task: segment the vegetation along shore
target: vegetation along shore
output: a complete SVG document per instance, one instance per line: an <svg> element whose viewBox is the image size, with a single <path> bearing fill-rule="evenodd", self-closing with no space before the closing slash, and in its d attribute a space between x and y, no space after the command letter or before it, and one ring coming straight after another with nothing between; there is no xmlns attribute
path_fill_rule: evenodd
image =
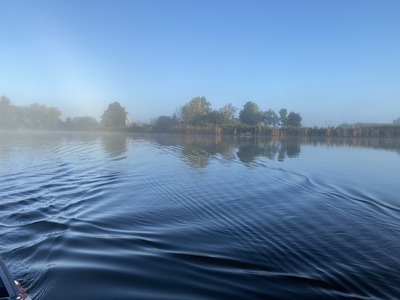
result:
<svg viewBox="0 0 400 300"><path fill-rule="evenodd" d="M94 117L90 116L76 117L67 117L64 121L60 119L62 113L55 107L49 107L36 103L29 106L14 106L7 97L3 96L0 99L0 130L60 130L83 131L110 131L158 133L189 134L234 135L247 137L256 136L293 136L316 137L357 137L380 138L400 138L400 118L389 124L344 124L334 127L302 127L302 118L299 113L291 112L284 108L280 109L278 113L271 109L263 112L255 102L247 101L237 115L238 109L230 103L217 110L212 109L211 105L205 97L195 97L184 105L171 116L160 116L147 124L131 121L128 114L119 102L112 102L100 117L100 122Z"/></svg>

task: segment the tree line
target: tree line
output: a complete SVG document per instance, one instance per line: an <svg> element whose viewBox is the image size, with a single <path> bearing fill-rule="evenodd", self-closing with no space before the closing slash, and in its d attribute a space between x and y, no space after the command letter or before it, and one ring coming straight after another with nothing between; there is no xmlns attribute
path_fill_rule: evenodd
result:
<svg viewBox="0 0 400 300"><path fill-rule="evenodd" d="M233 126L248 125L252 126L260 124L272 127L301 127L301 118L300 114L293 112L288 113L286 109L282 108L278 114L271 109L263 112L255 102L248 101L239 112L239 117L237 117L238 108L229 103L218 110L212 109L211 104L205 97L195 97L180 108L173 116L161 116L154 120L152 125L158 128L168 128L179 124L197 126ZM16 106L11 104L10 100L3 95L0 100L0 128L11 129L66 129L73 130L80 129L87 130L99 127L116 128L123 128L128 127L130 122L125 108L118 102L111 103L101 116L99 123L95 117L88 116L68 118L64 121L60 120L61 113L58 108L45 106L40 104L33 104L29 106Z"/></svg>
<svg viewBox="0 0 400 300"><path fill-rule="evenodd" d="M194 98L182 106L177 113L170 117L168 116L160 116L154 123L156 127L166 127L176 125L180 123L188 125L199 126L215 125L216 126L235 126L243 124L252 126L261 124L273 127L301 127L301 123L302 119L299 113L292 112L288 113L287 109L283 108L277 114L274 110L270 109L266 111L262 111L256 103L251 101L246 102L242 109L239 112L239 119L236 115L238 108L229 103L217 110L212 108L211 103L204 97L194 97Z"/></svg>
<svg viewBox="0 0 400 300"><path fill-rule="evenodd" d="M320 127L302 127L300 114L292 111L288 113L287 108L282 108L277 113L271 109L262 111L257 104L251 101L246 102L238 114L239 109L229 103L218 109L212 109L211 103L204 97L194 97L177 110L172 116L161 116L155 119L149 124L139 124L131 123L125 108L118 102L111 102L101 115L99 122L95 117L88 116L68 118L64 121L60 120L61 113L57 107L49 107L35 103L28 106L14 106L7 97L3 96L0 99L0 129L31 129L99 131L104 130L119 130L137 132L198 133L202 134L251 135L308 136L345 137L371 137L375 138L384 137L400 137L400 119L394 120L392 125L388 124L382 124L378 126L364 126L350 125L324 128Z"/></svg>
<svg viewBox="0 0 400 300"><path fill-rule="evenodd" d="M7 97L3 96L0 99L0 128L5 129L18 129L22 128L37 129L46 129L57 128L59 125L61 113L57 108L53 107L47 107L43 105L35 103L28 106L13 106L10 101Z"/></svg>
<svg viewBox="0 0 400 300"><path fill-rule="evenodd" d="M0 98L0 129L32 129L39 130L43 129L50 130L60 129L73 130L92 130L101 127L121 128L126 127L127 113L124 108L117 102L111 103L102 115L99 123L96 118L90 116L76 117L67 117L65 121L60 120L61 114L59 109L55 107L48 107L44 105L35 103L28 106L19 106L13 105L8 97L2 96Z"/></svg>

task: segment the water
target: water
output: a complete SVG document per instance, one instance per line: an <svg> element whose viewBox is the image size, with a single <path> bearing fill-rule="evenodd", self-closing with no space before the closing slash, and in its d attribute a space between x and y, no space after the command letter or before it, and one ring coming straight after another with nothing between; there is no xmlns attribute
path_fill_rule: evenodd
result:
<svg viewBox="0 0 400 300"><path fill-rule="evenodd" d="M132 136L120 134L26 133L3 133L0 137L0 252L13 274L35 299L300 299L391 299L400 298L400 140L317 140L233 138L194 136Z"/></svg>

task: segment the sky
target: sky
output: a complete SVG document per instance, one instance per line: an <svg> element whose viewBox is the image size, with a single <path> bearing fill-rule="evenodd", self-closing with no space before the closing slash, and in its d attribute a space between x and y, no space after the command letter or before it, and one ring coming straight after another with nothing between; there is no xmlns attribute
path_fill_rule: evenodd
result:
<svg viewBox="0 0 400 300"><path fill-rule="evenodd" d="M215 110L230 102L240 110L247 101L254 101L263 111L271 108L277 112L281 107L301 114L305 126L334 126L344 123L366 122L377 123L389 123L400 117L400 0L242 0L138 0L122 1L86 0L50 1L0 0L0 94L9 98L14 105L21 106L38 103L59 108L63 118L89 115L98 119L111 102L118 101L124 107L134 122L147 122L162 115L171 116L183 105L196 96L205 96Z"/></svg>

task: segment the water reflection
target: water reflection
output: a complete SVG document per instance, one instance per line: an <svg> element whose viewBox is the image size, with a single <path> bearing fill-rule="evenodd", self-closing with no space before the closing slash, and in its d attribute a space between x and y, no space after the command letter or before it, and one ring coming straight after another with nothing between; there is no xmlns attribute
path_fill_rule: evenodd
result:
<svg viewBox="0 0 400 300"><path fill-rule="evenodd" d="M147 137L162 146L175 147L179 150L183 160L188 163L191 167L198 168L203 168L209 165L210 161L217 156L223 159L222 161L226 162L238 160L247 164L255 161L260 157L266 157L271 160L277 160L282 161L287 158L291 158L299 156L301 149L302 140L292 138L288 139L284 139L276 137L256 138L238 137L207 136L196 135L156 135Z"/></svg>
<svg viewBox="0 0 400 300"><path fill-rule="evenodd" d="M301 151L300 149L301 141L298 139L289 139L267 138L262 139L258 138L239 145L239 149L236 153L241 162L250 163L255 161L260 157L266 157L271 160L284 161L286 157L291 158L298 157Z"/></svg>
<svg viewBox="0 0 400 300"><path fill-rule="evenodd" d="M121 157L128 149L130 139L127 135L123 134L115 133L106 133L108 134L103 134L101 137L102 147L107 154L112 158L114 158Z"/></svg>
<svg viewBox="0 0 400 300"><path fill-rule="evenodd" d="M249 163L255 160L255 158L261 155L262 151L262 149L261 148L256 146L257 145L242 145L236 153L241 162Z"/></svg>
<svg viewBox="0 0 400 300"><path fill-rule="evenodd" d="M141 139L153 142L160 146L175 150L187 164L194 168L206 168L215 157L221 158L220 162L228 164L234 161L238 161L248 164L252 163L261 158L282 162L288 159L299 157L303 146L310 145L317 147L358 147L389 150L400 154L400 139L392 139L344 138L318 138L262 137L221 136L205 135L169 135L164 134L136 135L120 133L100 133L30 132L0 132L0 155L5 156L16 148L20 150L29 148L33 151L43 153L43 147L51 146L55 151L64 143L76 141L88 144L96 144L100 139L103 152L113 160L123 159L130 146L132 140Z"/></svg>
<svg viewBox="0 0 400 300"><path fill-rule="evenodd" d="M308 144L316 146L326 146L328 147L345 146L363 148L369 148L385 150L389 150L399 152L400 150L400 139L392 138L316 138L312 139L310 138L305 140L304 144Z"/></svg>
<svg viewBox="0 0 400 300"><path fill-rule="evenodd" d="M39 154L45 152L45 148L50 146L56 149L60 146L63 140L63 137L56 133L50 132L43 132L39 131L34 133L27 131L0 131L0 156L3 155L5 156L14 151L25 151Z"/></svg>
<svg viewBox="0 0 400 300"><path fill-rule="evenodd" d="M285 139L280 142L281 148L280 146L279 155L279 160L282 161L285 159L285 155L289 158L297 157L299 156L301 151L300 147L301 143L301 140L297 138L294 138L290 139Z"/></svg>
<svg viewBox="0 0 400 300"><path fill-rule="evenodd" d="M348 296L363 298L393 298L400 293L397 287L399 263L399 209L397 176L400 160L392 159L400 149L400 140L336 139L318 140L269 137L259 138L177 135L152 135L53 133L46 135L31 132L6 141L0 133L0 233L2 250L13 267L13 273L24 284L35 299L72 299L68 291L79 290L80 299L121 299L156 298L162 293L170 298L262 298L336 298ZM335 146L376 148L391 151L331 151ZM77 280L77 276L89 280L90 284ZM262 168L272 160L271 168ZM361 152L361 159L352 159ZM101 290L89 288L96 284ZM329 279L323 274L333 274Z"/></svg>
<svg viewBox="0 0 400 300"><path fill-rule="evenodd" d="M153 135L145 138L150 139L163 146L172 146L179 150L183 160L188 163L191 167L198 168L203 168L207 167L212 159L217 156L221 157L226 162L238 160L247 164L253 163L259 159L264 157L270 160L274 160L282 162L286 160L299 157L301 153L301 147L308 145L327 147L340 147L344 146L353 147L361 147L391 150L400 153L400 139L374 139L352 138L319 138L279 137L258 137L218 136L194 135Z"/></svg>
<svg viewBox="0 0 400 300"><path fill-rule="evenodd" d="M230 138L219 136L191 135L164 135L159 135L146 136L145 139L150 139L162 146L172 147L178 150L183 160L189 165L194 168L204 168L208 166L213 157L218 155L227 160L232 160L237 158L234 152L235 147Z"/></svg>

